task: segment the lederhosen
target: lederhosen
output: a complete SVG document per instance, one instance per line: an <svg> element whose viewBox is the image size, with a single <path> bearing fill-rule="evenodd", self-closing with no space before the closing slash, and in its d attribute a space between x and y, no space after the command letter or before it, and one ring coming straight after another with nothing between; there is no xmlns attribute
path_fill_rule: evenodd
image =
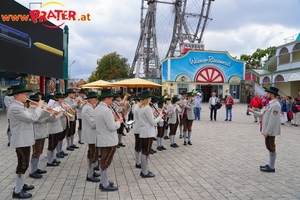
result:
<svg viewBox="0 0 300 200"><path fill-rule="evenodd" d="M18 161L16 170L16 174L25 174L25 173L29 166L30 156L30 146L28 147L20 147L16 148L16 152Z"/></svg>
<svg viewBox="0 0 300 200"><path fill-rule="evenodd" d="M152 146L153 141L153 137L149 138L139 138L139 143L141 144L142 150L142 154L148 156L150 155L150 151Z"/></svg>
<svg viewBox="0 0 300 200"><path fill-rule="evenodd" d="M185 131L191 132L192 130L192 128L193 120L188 120L187 115L187 108L184 108L182 119L183 123L183 132L187 132Z"/></svg>
<svg viewBox="0 0 300 200"><path fill-rule="evenodd" d="M116 146L113 146L109 147L100 147L101 155L100 163L100 167L102 171L107 169L110 165L112 161L114 155L116 151Z"/></svg>
<svg viewBox="0 0 300 200"><path fill-rule="evenodd" d="M89 159L90 164L91 163L96 163L94 162L98 161L99 157L99 148L95 146L97 145L95 144L88 144L87 159Z"/></svg>

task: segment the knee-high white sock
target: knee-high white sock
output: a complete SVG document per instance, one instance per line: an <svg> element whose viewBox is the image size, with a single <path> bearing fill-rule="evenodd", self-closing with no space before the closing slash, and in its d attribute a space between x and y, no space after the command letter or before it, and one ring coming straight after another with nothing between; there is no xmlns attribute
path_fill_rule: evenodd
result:
<svg viewBox="0 0 300 200"><path fill-rule="evenodd" d="M90 161L91 160L87 159L88 168L87 175L90 179L93 175L94 170L93 170L96 165L95 163L90 163Z"/></svg>
<svg viewBox="0 0 300 200"><path fill-rule="evenodd" d="M276 152L269 152L269 160L270 158L269 162L269 166L272 170L273 168L274 170L276 158Z"/></svg>
<svg viewBox="0 0 300 200"><path fill-rule="evenodd" d="M148 173L147 166L148 168L147 163L147 156L143 154L141 154L141 163L142 173L145 175L149 174Z"/></svg>
<svg viewBox="0 0 300 200"><path fill-rule="evenodd" d="M167 131L169 130L165 129L164 132L164 137L167 136Z"/></svg>
<svg viewBox="0 0 300 200"><path fill-rule="evenodd" d="M186 143L186 138L187 132L183 132L184 143L185 141Z"/></svg>
<svg viewBox="0 0 300 200"><path fill-rule="evenodd" d="M169 136L170 140L170 144L174 144L173 143L172 135Z"/></svg>
<svg viewBox="0 0 300 200"><path fill-rule="evenodd" d="M190 141L192 132L188 132L188 141Z"/></svg>
<svg viewBox="0 0 300 200"><path fill-rule="evenodd" d="M51 154L52 154L52 161L57 158L56 155L56 153L54 149Z"/></svg>
<svg viewBox="0 0 300 200"><path fill-rule="evenodd" d="M106 169L107 170L102 170L101 172L100 181L101 183L104 188L108 187L109 184L108 179L108 170Z"/></svg>
<svg viewBox="0 0 300 200"><path fill-rule="evenodd" d="M56 147L56 152L59 153L60 153L60 147L59 142L61 141L58 141L58 143Z"/></svg>
<svg viewBox="0 0 300 200"><path fill-rule="evenodd" d="M15 177L15 181L16 187L15 185L14 192L16 193L20 193L22 189L24 184L23 181L24 175L22 174L20 178L18 174L17 173Z"/></svg>
<svg viewBox="0 0 300 200"><path fill-rule="evenodd" d="M122 134L118 134L118 142L119 144L122 143Z"/></svg>
<svg viewBox="0 0 300 200"><path fill-rule="evenodd" d="M71 137L66 137L67 141L67 147L70 147L71 145Z"/></svg>
<svg viewBox="0 0 300 200"><path fill-rule="evenodd" d="M47 150L47 161L50 165L51 164L53 160L52 159L52 151Z"/></svg>
<svg viewBox="0 0 300 200"><path fill-rule="evenodd" d="M183 126L181 126L183 125L179 126L180 134L181 137L183 132L182 133L183 130Z"/></svg>
<svg viewBox="0 0 300 200"><path fill-rule="evenodd" d="M31 169L30 174L33 174L37 169L37 160L38 162L37 158L31 158Z"/></svg>
<svg viewBox="0 0 300 200"><path fill-rule="evenodd" d="M139 152L135 151L136 164L138 165L141 164L141 152Z"/></svg>

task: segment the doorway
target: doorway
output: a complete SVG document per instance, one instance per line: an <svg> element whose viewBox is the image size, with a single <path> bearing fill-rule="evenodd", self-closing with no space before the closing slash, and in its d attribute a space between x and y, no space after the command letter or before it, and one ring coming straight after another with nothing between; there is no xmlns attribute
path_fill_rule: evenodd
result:
<svg viewBox="0 0 300 200"><path fill-rule="evenodd" d="M202 100L204 102L208 102L212 92L212 87L211 85L198 85L197 88L198 90L198 86L199 86L199 90L202 91L203 95Z"/></svg>

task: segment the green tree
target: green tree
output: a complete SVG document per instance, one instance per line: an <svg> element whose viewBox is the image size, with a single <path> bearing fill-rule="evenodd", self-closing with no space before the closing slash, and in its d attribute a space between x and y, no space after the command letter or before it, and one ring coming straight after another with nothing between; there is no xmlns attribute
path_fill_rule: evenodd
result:
<svg viewBox="0 0 300 200"><path fill-rule="evenodd" d="M106 80L124 78L128 78L130 69L130 65L128 63L128 59L123 57L115 52L103 56L100 60L99 58L97 61L97 68L92 72L90 77L88 78L88 82L91 82L99 80Z"/></svg>
<svg viewBox="0 0 300 200"><path fill-rule="evenodd" d="M258 48L252 55L242 54L239 59L245 61L246 69L255 69L260 68L262 64L264 64L270 60L276 53L276 47L274 46L270 47L266 48L268 49L260 49Z"/></svg>

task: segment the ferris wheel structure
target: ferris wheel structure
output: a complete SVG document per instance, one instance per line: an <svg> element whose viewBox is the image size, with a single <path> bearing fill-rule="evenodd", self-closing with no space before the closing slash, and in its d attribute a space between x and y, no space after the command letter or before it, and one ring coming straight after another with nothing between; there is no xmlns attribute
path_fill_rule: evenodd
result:
<svg viewBox="0 0 300 200"><path fill-rule="evenodd" d="M131 67L131 75L135 77L146 78L157 78L161 77L161 59L168 57L175 57L180 56L180 49L182 44L189 43L195 43L202 44L204 32L208 24L212 20L210 16L211 3L215 0L141 0L141 4L140 27L141 31Z"/></svg>

